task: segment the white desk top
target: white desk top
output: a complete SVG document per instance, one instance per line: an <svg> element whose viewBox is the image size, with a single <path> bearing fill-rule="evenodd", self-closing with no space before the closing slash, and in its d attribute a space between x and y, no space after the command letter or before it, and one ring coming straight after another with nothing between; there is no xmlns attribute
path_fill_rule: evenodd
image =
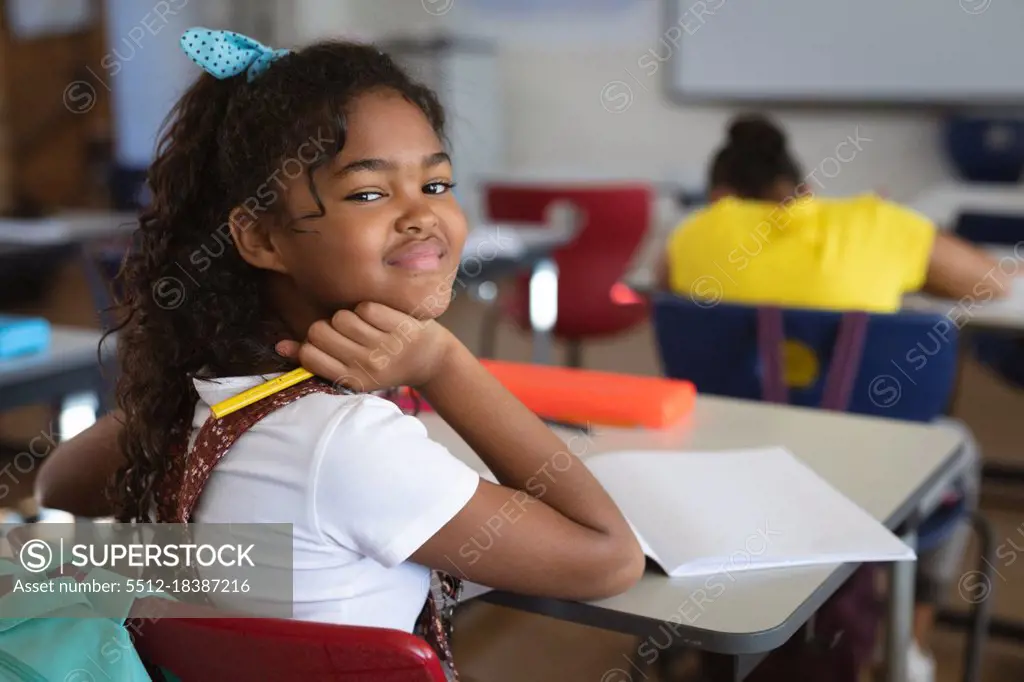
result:
<svg viewBox="0 0 1024 682"><path fill-rule="evenodd" d="M0 219L0 242L30 246L49 246L101 239L130 233L137 227L138 217L136 213L96 211L77 211L37 220L15 219Z"/></svg>
<svg viewBox="0 0 1024 682"><path fill-rule="evenodd" d="M1024 248L1002 247L991 247L985 249L997 258L1006 259L1000 267L1008 274L1016 269L1018 273L1005 299L988 301L989 292L995 285L991 282L977 286L978 296L973 299L968 298L962 302L957 300L940 298L924 294L914 294L904 298L904 309L945 315L953 323L961 327L967 326L972 328L1024 332Z"/></svg>
<svg viewBox="0 0 1024 682"><path fill-rule="evenodd" d="M919 294L910 295L904 299L904 309L915 311L932 313L945 316L954 324L980 330L982 329L1024 332L1024 280L1018 280L1007 299L974 305L963 305L958 301Z"/></svg>
<svg viewBox="0 0 1024 682"><path fill-rule="evenodd" d="M966 211L1024 215L1024 186L1012 184L969 183L952 181L931 187L909 203L910 207L925 215L943 229L949 229L955 221L959 213Z"/></svg>
<svg viewBox="0 0 1024 682"><path fill-rule="evenodd" d="M7 384L46 377L58 373L96 365L98 361L98 351L102 334L95 330L54 325L51 330L52 336L50 348L44 352L0 361L0 390ZM111 338L104 346L104 352L107 357L114 352L114 344Z"/></svg>
<svg viewBox="0 0 1024 682"><path fill-rule="evenodd" d="M891 525L900 522L936 484L948 477L961 442L958 433L948 428L706 396L700 396L694 413L675 429L657 432L599 428L589 441L579 434L571 447L585 458L601 452L625 449L673 449L706 450L783 445L824 478L877 519ZM787 638L803 621L790 623L799 609L807 609L813 595L833 577L839 565L738 573L710 577L671 579L659 572L649 571L638 585L624 595L584 605L509 595L502 603L523 603L528 608L599 626L636 634L653 633L662 621L681 623L688 639L680 640L725 653L749 653L768 650L779 644L763 638ZM479 470L484 466L455 432L434 414L422 416L431 437L447 446L453 453ZM572 432L559 432L565 439L573 436Z"/></svg>
<svg viewBox="0 0 1024 682"><path fill-rule="evenodd" d="M514 261L524 258L531 252L548 252L569 243L575 235L575 230L571 228L558 228L532 224L491 224L477 226L468 233L461 257L463 265L475 261L484 263L494 260Z"/></svg>

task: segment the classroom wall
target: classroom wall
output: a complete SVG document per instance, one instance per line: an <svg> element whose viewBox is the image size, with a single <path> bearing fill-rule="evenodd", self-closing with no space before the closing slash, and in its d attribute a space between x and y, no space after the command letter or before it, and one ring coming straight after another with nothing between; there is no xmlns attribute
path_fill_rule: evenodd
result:
<svg viewBox="0 0 1024 682"><path fill-rule="evenodd" d="M661 178L677 177L688 183L702 184L707 159L722 141L726 124L736 110L722 106L682 106L666 102L654 77L644 81L645 91L625 73L645 52L640 46L620 50L542 54L525 50L508 50L502 61L503 80L508 98L507 111L509 162L517 170L564 164L570 159L579 166L628 175L652 174ZM924 113L868 112L838 110L831 112L782 112L778 118L789 131L793 150L802 161L812 187L824 194L843 194L877 189L903 200L948 175L935 142L939 132L938 120ZM613 108L629 104L619 114L606 111L602 104Z"/></svg>
<svg viewBox="0 0 1024 682"><path fill-rule="evenodd" d="M152 160L159 132L170 109L197 76L196 67L181 50L178 39L185 30L194 26L218 26L223 20L225 2L219 1L202 4L176 0L158 13L142 6L133 0L107 0L104 16L108 50L97 70L99 77L111 91L102 94L112 99L116 133L114 150L116 162L126 168L145 169Z"/></svg>
<svg viewBox="0 0 1024 682"><path fill-rule="evenodd" d="M553 11L540 16L521 16L510 10L491 12L480 9L483 0L427 0L388 4L330 0L298 0L280 5L281 13L298 17L280 38L294 43L335 34L372 39L395 32L472 34L492 37L499 46L509 171L530 175L542 174L652 177L699 185L707 158L721 140L725 123L736 110L728 106L684 106L667 101L659 82L673 43L665 38L661 0L639 0L624 7L607 2L584 14ZM940 121L936 113L911 110L808 109L778 112L769 108L790 131L792 145L821 194L842 194L875 189L897 199L909 199L923 188L950 176L939 147ZM686 31L714 31L713 17L688 22ZM853 148L847 138L860 138L859 149Z"/></svg>

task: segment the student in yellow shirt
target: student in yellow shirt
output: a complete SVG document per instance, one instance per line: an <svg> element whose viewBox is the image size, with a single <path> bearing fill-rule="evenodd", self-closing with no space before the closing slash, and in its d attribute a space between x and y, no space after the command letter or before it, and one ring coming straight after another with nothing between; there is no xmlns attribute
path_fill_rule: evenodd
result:
<svg viewBox="0 0 1024 682"><path fill-rule="evenodd" d="M960 300L965 306L1004 297L1011 277L1001 270L996 260L949 233L938 230L928 219L902 206L870 194L846 198L820 198L788 150L784 133L769 120L755 115L743 115L729 125L727 143L717 152L710 169L710 205L687 218L670 236L658 276L660 289L682 296L748 304L889 313L899 311L903 295L918 290ZM908 679L912 682L933 682L935 663L927 648L938 601L949 592L965 551L969 530L965 523L942 547L919 554L915 641L908 655ZM964 434L962 489L970 509L976 508L980 477L980 457L974 438L962 423L944 419Z"/></svg>
<svg viewBox="0 0 1024 682"><path fill-rule="evenodd" d="M685 296L718 298L739 303L774 303L782 306L896 312L904 294L921 290L945 297L983 302L1005 296L1009 280L995 259L949 233L938 230L925 216L871 194L845 198L816 198L816 179L807 180L787 149L784 133L766 119L750 115L737 118L729 127L728 140L713 159L709 181L711 204L685 220L670 237L659 275L660 288Z"/></svg>

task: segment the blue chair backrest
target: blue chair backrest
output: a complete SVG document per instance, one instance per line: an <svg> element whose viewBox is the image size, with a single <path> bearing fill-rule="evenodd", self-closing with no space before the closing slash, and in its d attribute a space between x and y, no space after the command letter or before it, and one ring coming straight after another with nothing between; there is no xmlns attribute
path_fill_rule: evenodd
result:
<svg viewBox="0 0 1024 682"><path fill-rule="evenodd" d="M957 327L945 317L937 314L909 313L869 315L860 366L853 384L848 412L917 421L929 421L945 412L956 379ZM653 319L664 372L668 377L692 381L700 393L754 400L762 400L762 368L758 353L758 307L722 303L712 306L665 294L653 296ZM787 376L805 375L795 384L788 382L790 404L819 408L843 313L805 309L785 309L782 315L786 349L784 354Z"/></svg>

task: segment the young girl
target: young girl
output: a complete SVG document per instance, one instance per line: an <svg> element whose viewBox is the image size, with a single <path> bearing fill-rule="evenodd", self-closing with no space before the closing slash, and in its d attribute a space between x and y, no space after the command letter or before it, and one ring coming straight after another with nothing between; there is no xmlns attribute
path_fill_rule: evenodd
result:
<svg viewBox="0 0 1024 682"><path fill-rule="evenodd" d="M448 306L467 226L452 193L452 164L442 145L444 114L435 96L372 46L327 41L295 52L272 51L238 34L199 29L186 32L181 46L205 72L176 105L149 176L154 203L143 215L123 272L128 316L118 339L121 368L118 421L108 417L79 439L112 466L121 461L113 509L120 519L220 523L290 523L294 529L294 616L301 619L414 631L428 598L431 569L504 590L583 601L628 590L643 573L644 558L629 527L608 495L578 460L538 486L529 484L555 455L564 461L566 445L497 382L436 319ZM209 407L293 368L294 361L351 390L337 392L315 382L286 399L267 398L263 411L230 423L247 429L218 461L210 452L224 436ZM368 390L413 386L484 461L501 483L491 484L429 437L421 422ZM59 480L73 457L57 454L40 480L43 487ZM512 510L516 519L490 535L486 552L470 541Z"/></svg>

